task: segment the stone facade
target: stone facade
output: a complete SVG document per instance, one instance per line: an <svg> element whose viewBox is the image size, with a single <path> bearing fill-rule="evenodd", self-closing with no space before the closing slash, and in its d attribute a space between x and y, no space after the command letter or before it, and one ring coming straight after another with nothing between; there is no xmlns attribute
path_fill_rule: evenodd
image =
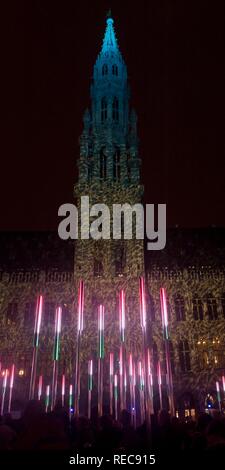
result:
<svg viewBox="0 0 225 470"><path fill-rule="evenodd" d="M20 404L27 393L31 362L35 299L40 292L44 294L44 313L39 352L38 373L42 373L46 381L51 381L51 371L55 306L61 303L63 310L60 369L59 374L66 373L67 385L73 378L76 344L77 306L77 294L79 279L85 282L84 330L81 347L81 361L83 365L83 378L82 387L86 387L87 359L97 356L97 306L102 302L105 306L105 342L106 358L111 350L118 353L119 338L118 298L120 289L124 289L126 296L126 348L137 360L141 354L141 337L139 303L139 277L145 274L147 300L148 340L153 346L154 363L160 358L163 366L165 361L163 348L159 292L160 287L166 287L169 307L169 325L176 408L204 409L207 392L216 398L215 381L220 378L225 368L225 278L224 255L225 230L182 231L178 229L168 232L166 249L159 253L145 251L143 240L77 240L74 248L74 241L61 241L56 234L1 234L0 253L0 356L3 370L14 362L18 373L24 371L21 375L16 375L15 398ZM91 110L86 110L83 117L84 127L80 139L79 178L74 190L78 208L81 195L89 195L91 204L99 202L107 204L111 210L113 203L137 203L142 201L143 188L140 182L140 159L138 151L137 122L135 111L130 109L126 66L119 50L113 26L113 18L108 18L102 48L95 64L91 89ZM155 406L158 402L158 390L155 386ZM164 385L166 369L162 368Z"/></svg>

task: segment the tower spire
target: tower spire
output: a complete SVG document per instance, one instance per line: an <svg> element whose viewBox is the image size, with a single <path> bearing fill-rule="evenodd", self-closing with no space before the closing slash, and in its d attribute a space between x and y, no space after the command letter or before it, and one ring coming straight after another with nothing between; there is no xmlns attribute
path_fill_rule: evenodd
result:
<svg viewBox="0 0 225 470"><path fill-rule="evenodd" d="M102 53L111 52L115 52L119 51L119 50L115 33L113 23L114 25L114 21L111 14L111 10L108 11L106 18L106 28L101 51Z"/></svg>

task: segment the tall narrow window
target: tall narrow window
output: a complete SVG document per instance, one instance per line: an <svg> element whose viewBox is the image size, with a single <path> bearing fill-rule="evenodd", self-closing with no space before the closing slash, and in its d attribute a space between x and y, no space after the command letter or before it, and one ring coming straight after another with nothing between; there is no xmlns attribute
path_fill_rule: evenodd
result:
<svg viewBox="0 0 225 470"><path fill-rule="evenodd" d="M53 328L54 328L55 310L55 306L54 302L49 301L44 303L44 325L46 326L50 326Z"/></svg>
<svg viewBox="0 0 225 470"><path fill-rule="evenodd" d="M69 304L63 303L62 306L62 317L65 323L67 324L71 322L71 311L68 305Z"/></svg>
<svg viewBox="0 0 225 470"><path fill-rule="evenodd" d="M217 304L216 300L213 296L209 295L206 300L207 306L207 310L208 318L211 322L211 320L216 320L218 317Z"/></svg>
<svg viewBox="0 0 225 470"><path fill-rule="evenodd" d="M156 317L155 304L154 299L150 293L148 293L148 297L147 297L149 309L151 322L152 321L155 321Z"/></svg>
<svg viewBox="0 0 225 470"><path fill-rule="evenodd" d="M107 118L107 101L105 97L104 96L101 100L101 121L104 122Z"/></svg>
<svg viewBox="0 0 225 470"><path fill-rule="evenodd" d="M97 277L101 277L103 274L103 266L101 261L97 259L95 259L94 262L94 276Z"/></svg>
<svg viewBox="0 0 225 470"><path fill-rule="evenodd" d="M115 274L118 276L123 275L125 266L125 250L123 245L118 245L120 246L116 246L115 253Z"/></svg>
<svg viewBox="0 0 225 470"><path fill-rule="evenodd" d="M108 68L107 64L104 64L102 67L102 75L104 76L108 74Z"/></svg>
<svg viewBox="0 0 225 470"><path fill-rule="evenodd" d="M112 69L112 73L113 75L118 76L118 66L115 64L113 64Z"/></svg>
<svg viewBox="0 0 225 470"><path fill-rule="evenodd" d="M113 177L114 181L120 181L120 150L121 149L117 148L113 156Z"/></svg>
<svg viewBox="0 0 225 470"><path fill-rule="evenodd" d="M174 350L172 341L169 341L169 351L171 367L171 370L174 375L175 372L175 363ZM165 345L163 342L163 358L162 369L165 374L167 373L167 369L166 352Z"/></svg>
<svg viewBox="0 0 225 470"><path fill-rule="evenodd" d="M113 121L118 121L119 119L119 102L117 97L114 97L112 105L112 115Z"/></svg>
<svg viewBox="0 0 225 470"><path fill-rule="evenodd" d="M179 296L178 296L174 298L175 310L176 320L179 321L184 321L185 319L185 303L183 297Z"/></svg>
<svg viewBox="0 0 225 470"><path fill-rule="evenodd" d="M197 298L198 297L193 297L193 314L194 320L203 320L203 307L201 299Z"/></svg>
<svg viewBox="0 0 225 470"><path fill-rule="evenodd" d="M131 173L130 158L130 154L128 151L127 156L127 174L128 180L130 183L131 179Z"/></svg>
<svg viewBox="0 0 225 470"><path fill-rule="evenodd" d="M93 156L93 144L90 142L88 145L88 157L87 161L88 169L88 182L90 183L92 178L93 162L92 160Z"/></svg>
<svg viewBox="0 0 225 470"><path fill-rule="evenodd" d="M35 306L36 308L35 302L29 302L25 304L24 321L24 326L27 327L31 327L34 325L35 317Z"/></svg>
<svg viewBox="0 0 225 470"><path fill-rule="evenodd" d="M179 353L180 367L182 371L183 372L187 372L191 370L190 359L190 354L189 345L187 340L182 340L184 341L180 341L179 346Z"/></svg>
<svg viewBox="0 0 225 470"><path fill-rule="evenodd" d="M10 322L15 322L17 320L18 310L18 304L16 302L12 302L8 304L7 313L7 320L10 324Z"/></svg>
<svg viewBox="0 0 225 470"><path fill-rule="evenodd" d="M107 157L104 152L104 151L103 147L100 152L100 177L102 180L106 180L107 174Z"/></svg>
<svg viewBox="0 0 225 470"><path fill-rule="evenodd" d="M225 317L225 292L222 294L221 303L223 316Z"/></svg>

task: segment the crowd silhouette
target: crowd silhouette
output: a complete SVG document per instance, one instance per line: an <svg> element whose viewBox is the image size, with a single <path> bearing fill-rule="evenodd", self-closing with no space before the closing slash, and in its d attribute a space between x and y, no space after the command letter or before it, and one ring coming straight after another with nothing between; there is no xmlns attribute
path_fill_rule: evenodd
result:
<svg viewBox="0 0 225 470"><path fill-rule="evenodd" d="M219 457L225 456L225 416L215 411L213 416L206 413L200 413L195 422L190 418L183 419L171 418L167 411L161 410L157 416L152 416L151 429L150 439L146 424L146 422L134 429L131 423L131 415L127 410L123 410L117 422L108 413L98 419L97 410L93 407L91 421L83 416L70 418L67 411L60 404L56 405L54 411L45 414L43 402L33 400L27 403L20 419L13 419L9 413L0 418L0 451L9 454L13 451L62 451L72 455L78 452L82 455L134 454L143 454L150 451L161 459L179 455L184 459L193 452L195 455L204 456L213 455Z"/></svg>

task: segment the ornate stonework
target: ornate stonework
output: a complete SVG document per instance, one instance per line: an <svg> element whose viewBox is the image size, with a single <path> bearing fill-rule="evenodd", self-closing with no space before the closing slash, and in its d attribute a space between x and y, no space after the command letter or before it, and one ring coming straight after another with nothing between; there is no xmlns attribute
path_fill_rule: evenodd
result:
<svg viewBox="0 0 225 470"><path fill-rule="evenodd" d="M30 374L34 317L34 303L38 294L42 293L44 297L44 312L39 351L38 371L50 382L53 346L54 310L57 303L63 306L60 373L66 373L68 383L72 380L75 360L77 317L77 295L79 279L83 279L85 286L84 326L81 348L81 359L83 366L83 378L86 388L87 359L97 356L97 306L102 302L105 306L105 344L106 356L111 350L118 351L119 343L119 326L118 303L119 290L124 289L126 296L126 348L139 358L141 349L141 340L139 302L139 275L146 275L148 340L153 343L154 362L160 357L163 365L164 359L159 292L160 287L166 287L169 306L169 328L171 344L175 398L177 408L192 408L203 409L205 397L208 391L216 396L215 380L220 378L225 368L225 272L224 261L225 231L215 229L187 232L177 229L168 233L167 247L161 252L144 253L144 243L140 240L76 240L74 254L74 241L64 242L53 234L1 234L0 251L0 359L3 369L15 362L17 372L22 369L25 375L16 375L15 398L22 402L26 394ZM134 110L130 110L126 67L118 46L113 26L113 19L108 17L102 48L95 64L91 89L91 109L85 111L83 132L80 138L79 178L73 190L78 204L81 196L89 195L91 204L98 202L105 203L111 208L113 203L141 203L143 188L140 182L140 160L138 151L137 120ZM156 403L159 391L155 386Z"/></svg>

